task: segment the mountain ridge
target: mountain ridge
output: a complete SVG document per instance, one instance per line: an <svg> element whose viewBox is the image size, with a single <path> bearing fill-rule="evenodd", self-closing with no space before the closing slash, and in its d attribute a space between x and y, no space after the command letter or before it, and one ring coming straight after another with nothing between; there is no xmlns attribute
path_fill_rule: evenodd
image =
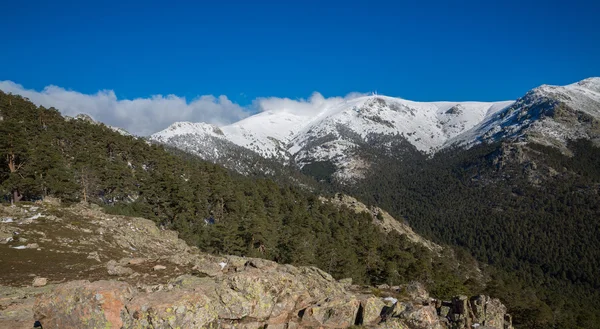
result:
<svg viewBox="0 0 600 329"><path fill-rule="evenodd" d="M380 138L409 142L419 153L432 154L451 147L468 148L480 143L529 138L533 135L541 135L536 139L547 145L564 146L567 139L585 138L595 140L600 136L596 126L600 116L600 78L593 77L564 86L543 85L533 89L515 101L483 102L470 101L464 102L418 102L381 95L359 96L322 107L316 111L299 113L287 108L262 112L232 124L220 127L203 123L177 122L166 129L150 136L150 140L185 150L208 160L224 165L230 169L241 171L206 153L221 153L219 157L235 157L241 147L262 157L271 159L303 169L306 165L323 162L331 163L335 168L332 178L341 182L352 182L364 176L364 171L370 167L371 160L359 156L357 151ZM227 143L229 149L238 149L235 153L218 146Z"/></svg>

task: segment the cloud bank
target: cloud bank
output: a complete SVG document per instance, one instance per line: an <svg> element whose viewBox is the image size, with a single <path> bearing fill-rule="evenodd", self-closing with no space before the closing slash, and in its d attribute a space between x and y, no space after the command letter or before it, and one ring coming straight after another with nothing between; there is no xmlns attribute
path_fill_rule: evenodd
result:
<svg viewBox="0 0 600 329"><path fill-rule="evenodd" d="M113 90L103 90L93 94L85 94L51 85L46 87L41 91L31 90L11 81L0 81L0 90L8 93L17 94L27 98L38 106L53 107L59 110L63 115L74 116L81 113L88 114L96 120L111 126L122 128L135 135L146 136L164 129L176 121L205 122L221 126L238 121L248 116L253 112L272 111L287 111L299 115L311 115L346 99L356 97L361 94L350 94L345 97L336 97L326 98L316 92L308 100L296 100L275 97L259 98L253 101L251 107L243 107L231 101L224 95L218 96L208 95L200 96L189 102L185 98L172 95L158 95L130 100L118 100Z"/></svg>
<svg viewBox="0 0 600 329"><path fill-rule="evenodd" d="M360 93L351 93L344 97L334 97L326 98L319 93L315 91L308 100L294 100L287 98L267 97L269 98L259 98L253 102L260 111L273 111L271 112L286 111L298 115L304 115L309 116L314 115L330 107L347 100L365 95Z"/></svg>

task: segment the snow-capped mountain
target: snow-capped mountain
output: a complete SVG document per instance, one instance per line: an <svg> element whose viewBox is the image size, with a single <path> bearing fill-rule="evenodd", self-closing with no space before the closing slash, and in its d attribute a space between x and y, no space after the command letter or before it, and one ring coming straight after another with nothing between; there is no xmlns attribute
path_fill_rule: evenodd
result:
<svg viewBox="0 0 600 329"><path fill-rule="evenodd" d="M581 137L593 139L600 135L600 78L591 78L563 87L545 85L534 89L516 101L488 102L416 102L387 96L373 95L340 100L323 108L318 113L299 113L285 108L262 112L233 124L219 127L203 123L179 122L151 136L152 140L170 145L191 152L211 161L222 163L226 159L237 158L242 150L301 168L310 164L328 162L335 166L334 177L341 181L359 177L373 159L365 159L361 149L384 140L391 145L396 141L407 142L418 151L430 154L447 147L456 145L468 147L477 143L513 138L535 138L547 144L555 144L568 139Z"/></svg>
<svg viewBox="0 0 600 329"><path fill-rule="evenodd" d="M482 142L511 139L531 141L551 146L563 147L567 140L583 138L597 141L600 137L600 78L590 78L565 86L554 86L544 85L530 91L512 105L494 113L486 118L473 128L447 141L445 146L455 144L467 146Z"/></svg>

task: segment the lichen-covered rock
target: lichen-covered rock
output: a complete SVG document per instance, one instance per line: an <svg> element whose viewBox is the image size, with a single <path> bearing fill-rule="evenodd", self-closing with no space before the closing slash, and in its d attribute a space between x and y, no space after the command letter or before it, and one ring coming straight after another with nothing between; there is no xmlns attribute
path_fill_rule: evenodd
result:
<svg viewBox="0 0 600 329"><path fill-rule="evenodd" d="M347 328L355 324L356 318L360 303L356 298L353 297L349 299L341 299L328 301L308 308L302 311L302 313L300 325L306 327L342 328Z"/></svg>
<svg viewBox="0 0 600 329"><path fill-rule="evenodd" d="M406 286L406 291L412 300L419 302L422 302L429 301L429 294L423 285L419 282L412 282Z"/></svg>
<svg viewBox="0 0 600 329"><path fill-rule="evenodd" d="M437 314L435 307L431 305L425 306L418 304L413 305L407 305L404 311L399 314L399 318L406 324L411 328L416 329L444 329L448 328L443 324L445 323L441 319Z"/></svg>
<svg viewBox="0 0 600 329"><path fill-rule="evenodd" d="M73 281L68 283L56 286L50 293L40 295L36 300L34 307L35 319L39 320L44 328L121 328L127 315L125 304L134 295L128 284L114 281L99 281L91 283L87 281Z"/></svg>
<svg viewBox="0 0 600 329"><path fill-rule="evenodd" d="M469 298L466 296L458 296L453 298L451 302L440 302L438 306L438 312L440 316L448 320L452 327L456 329L470 329L474 327L480 328L499 329L512 329L512 318L507 312L507 308L502 304L500 300L489 297L489 296L480 295Z"/></svg>
<svg viewBox="0 0 600 329"><path fill-rule="evenodd" d="M133 273L134 271L130 268L125 267L120 265L115 261L114 260L110 260L106 265L107 270L109 275L118 276L129 275Z"/></svg>
<svg viewBox="0 0 600 329"><path fill-rule="evenodd" d="M206 327L218 317L212 300L200 293L181 290L169 292L163 291L135 296L127 305L128 316L125 322L125 328L152 328L156 329L163 328L202 328Z"/></svg>
<svg viewBox="0 0 600 329"><path fill-rule="evenodd" d="M33 306L34 300L25 294L21 294L21 292L16 289L12 289L8 287L0 287L0 328L21 329L31 329L34 322Z"/></svg>
<svg viewBox="0 0 600 329"><path fill-rule="evenodd" d="M409 328L402 320L398 319L392 319L381 323L374 327L374 329L409 329Z"/></svg>
<svg viewBox="0 0 600 329"><path fill-rule="evenodd" d="M374 325L378 323L381 319L381 314L383 309L386 305L382 299L377 297L372 296L367 298L360 301L360 309L358 317L360 319L359 324L366 325Z"/></svg>
<svg viewBox="0 0 600 329"><path fill-rule="evenodd" d="M505 317L507 310L505 306L499 300L483 295L478 296L475 296L470 299L470 304L474 318L472 323L478 323L479 325L497 329L506 329L505 322ZM506 323L511 326L511 323Z"/></svg>

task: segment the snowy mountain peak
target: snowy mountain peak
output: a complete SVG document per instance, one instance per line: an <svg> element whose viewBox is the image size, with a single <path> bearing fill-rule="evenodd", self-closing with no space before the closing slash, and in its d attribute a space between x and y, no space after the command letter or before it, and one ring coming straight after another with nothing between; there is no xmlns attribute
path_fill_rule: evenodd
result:
<svg viewBox="0 0 600 329"><path fill-rule="evenodd" d="M393 145L409 145L420 152L431 153L452 145L470 146L478 143L528 135L550 136L557 141L580 136L592 138L586 123L580 120L598 120L600 116L600 78L590 78L567 86L544 85L530 91L516 101L490 102L454 102L450 101L430 102L418 102L381 95L371 95L327 101L321 98L300 109L285 102L278 108L270 104L266 111L251 116L235 123L219 127L202 123L179 122L152 136L154 140L175 146L209 158L227 157L217 144L230 143L229 149L243 148L266 158L272 158L301 167L320 162L329 162L335 166L337 178L343 179L355 177L368 168L370 159L365 159L363 149L371 147L380 147L391 150Z"/></svg>
<svg viewBox="0 0 600 329"><path fill-rule="evenodd" d="M594 140L600 136L594 127L600 122L600 78L589 78L582 81L564 86L543 85L528 92L512 105L488 117L476 126L469 130L450 140L446 144L472 145L477 143L509 139L526 139L549 145L563 147L568 139L584 138Z"/></svg>
<svg viewBox="0 0 600 329"><path fill-rule="evenodd" d="M151 136L153 138L167 140L172 137L182 135L202 135L223 136L223 133L219 127L215 125L201 122L200 123L184 122L175 122L166 129L157 133Z"/></svg>
<svg viewBox="0 0 600 329"><path fill-rule="evenodd" d="M591 77L568 86L575 86L587 89L594 92L600 93L600 77Z"/></svg>

